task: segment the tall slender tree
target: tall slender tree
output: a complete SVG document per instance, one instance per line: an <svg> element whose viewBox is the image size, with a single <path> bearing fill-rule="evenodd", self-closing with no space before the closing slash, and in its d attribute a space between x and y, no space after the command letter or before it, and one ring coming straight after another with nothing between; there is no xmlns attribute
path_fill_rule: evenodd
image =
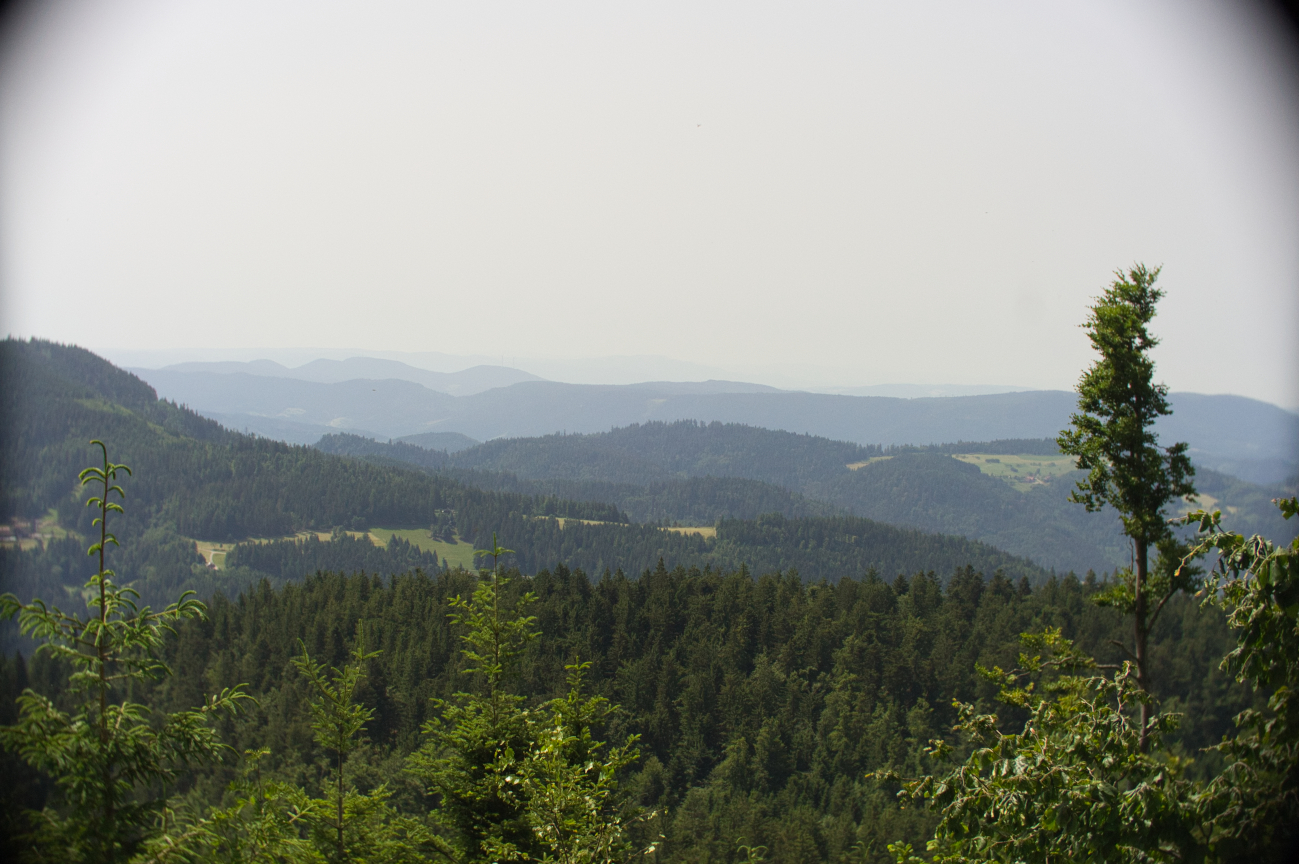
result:
<svg viewBox="0 0 1299 864"><path fill-rule="evenodd" d="M1088 472L1069 499L1095 512L1107 504L1117 510L1133 547L1133 567L1121 574L1117 584L1098 600L1133 615L1133 648L1121 646L1137 666L1137 686L1148 694L1151 689L1147 644L1150 631L1169 596L1190 585L1197 572L1192 568L1177 568L1184 550L1176 541L1166 520L1166 507L1176 499L1194 496L1193 470L1185 442L1161 449L1151 427L1160 416L1170 415L1166 385L1154 383L1154 363L1149 353L1159 342L1147 329L1163 292L1154 286L1161 270L1138 263L1125 273L1121 271L1092 308L1084 327L1099 357L1084 373L1078 387L1078 411L1071 416L1071 426L1056 439L1062 452L1077 457L1078 468ZM1141 702L1139 748L1146 750L1151 708L1148 700ZM1149 557L1152 546L1162 553L1153 571Z"/></svg>

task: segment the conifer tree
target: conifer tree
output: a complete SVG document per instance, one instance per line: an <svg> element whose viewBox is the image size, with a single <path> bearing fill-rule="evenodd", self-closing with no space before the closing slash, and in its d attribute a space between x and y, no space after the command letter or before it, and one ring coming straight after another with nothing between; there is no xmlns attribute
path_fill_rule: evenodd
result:
<svg viewBox="0 0 1299 864"><path fill-rule="evenodd" d="M545 706L542 723L528 761L525 784L528 794L529 817L535 835L545 851L543 859L565 864L624 860L631 851L625 836L626 821L618 799L618 774L637 760L637 735L630 736L621 746L607 750L605 742L594 740L592 730L615 710L606 698L583 695L583 677L590 664L578 660L566 666L568 693Z"/></svg>
<svg viewBox="0 0 1299 864"><path fill-rule="evenodd" d="M397 811L390 803L391 794L385 784L363 793L347 780L348 757L363 743L365 728L375 711L356 702L356 690L365 676L364 665L380 653L364 651L364 631L359 621L349 662L342 668L327 668L311 659L305 648L292 664L308 680L314 694L309 704L316 743L334 755L332 769L324 781L324 797L314 798L298 785L262 778L259 762L270 752L264 749L245 753L244 776L230 786L234 802L193 819L179 819L169 812L167 821L176 827L151 841L138 864L170 864L174 862L218 862L222 864L282 864L336 864L351 861L379 864L412 864L426 860L433 853L450 854L449 846L429 832L421 820Z"/></svg>
<svg viewBox="0 0 1299 864"><path fill-rule="evenodd" d="M535 736L535 717L524 706L523 697L509 693L504 685L526 645L538 636L534 617L524 614L536 597L525 591L511 608L502 609L502 593L511 581L501 568L500 558L513 550L501 548L493 536L493 549L475 551L477 557L492 556L492 568L481 570L479 582L471 598L452 597L451 621L467 628L462 653L470 663L465 673L476 676L482 684L477 693L458 692L454 700L434 703L441 715L425 724L426 743L410 757L409 769L439 800L435 816L453 836L460 855L465 861L531 860L541 853L527 820L523 785L524 763Z"/></svg>
<svg viewBox="0 0 1299 864"><path fill-rule="evenodd" d="M310 683L315 694L310 705L313 720L312 727L317 743L334 754L333 776L327 784L325 798L316 802L311 819L316 848L327 862L370 861L398 864L423 860L418 848L433 842L419 822L397 813L388 802L390 795L385 785L363 794L347 781L345 770L349 756L361 742L366 724L373 718L374 710L356 702L356 690L363 678L366 662L378 656L379 652L365 652L363 626L359 621L350 661L341 669L328 669L311 659L303 646L303 654L292 663Z"/></svg>
<svg viewBox="0 0 1299 864"><path fill-rule="evenodd" d="M108 546L120 544L109 528L109 515L125 513L114 497L126 498L118 476L131 474L129 467L109 462L106 444L96 439L103 463L81 471L80 482L94 493L85 503L99 512L92 522L99 535L87 553L97 557L98 569L85 584L87 615L66 612L39 599L23 604L10 594L0 595L0 616L18 618L22 632L44 641L39 649L70 666L69 691L75 707L66 711L48 697L27 688L19 699L20 717L15 725L0 728L0 741L29 764L52 775L61 793L56 804L33 816L31 832L24 845L32 861L115 862L127 860L155 830L167 786L183 768L220 758L226 749L208 723L214 713L234 712L245 695L240 687L226 689L199 708L154 718L148 706L129 700L131 685L158 680L171 673L159 657L165 635L180 621L205 617L205 606L188 593L161 611L136 606L137 593L118 584L107 564Z"/></svg>
<svg viewBox="0 0 1299 864"><path fill-rule="evenodd" d="M618 774L636 759L635 736L612 750L592 736L592 729L614 709L604 699L582 695L582 674L587 666L578 660L567 666L569 692L536 709L525 708L525 700L507 689L508 680L528 643L539 636L535 617L525 613L537 597L524 591L510 607L502 596L510 581L499 561L512 550L501 548L494 535L492 548L474 554L492 557L492 568L480 571L479 583L471 599L453 598L451 620L466 627L462 652L481 685L477 693L461 692L451 701L438 701L441 716L425 724L426 742L409 758L409 769L437 798L435 817L452 836L459 860L470 862L588 862L592 864L625 860L630 850L624 835L628 820L618 796Z"/></svg>

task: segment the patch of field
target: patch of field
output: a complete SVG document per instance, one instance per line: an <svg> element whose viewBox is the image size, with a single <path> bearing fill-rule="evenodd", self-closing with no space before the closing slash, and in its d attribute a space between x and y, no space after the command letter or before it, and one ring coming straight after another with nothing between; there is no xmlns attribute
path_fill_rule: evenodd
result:
<svg viewBox="0 0 1299 864"><path fill-rule="evenodd" d="M1074 457L1062 455L1053 456L986 454L954 454L953 458L977 466L981 472L1004 480L1022 492L1036 485L1042 485L1075 469Z"/></svg>
<svg viewBox="0 0 1299 864"><path fill-rule="evenodd" d="M850 470L854 471L873 463L893 458L892 456L878 456L863 461L847 464L846 467Z"/></svg>
<svg viewBox="0 0 1299 864"><path fill-rule="evenodd" d="M57 515L52 508L45 516L37 522L37 531L49 539L62 539L68 537L78 537L77 533L69 531L58 524Z"/></svg>
<svg viewBox="0 0 1299 864"><path fill-rule="evenodd" d="M205 541L195 541L198 552L202 555L208 565L212 566L219 570L224 568L226 555L235 544L231 543L217 543Z"/></svg>
<svg viewBox="0 0 1299 864"><path fill-rule="evenodd" d="M1170 509L1179 513L1189 513L1201 509L1211 513L1216 509L1223 511L1228 514L1233 514L1239 511L1238 507L1227 505L1222 505L1216 497L1202 493L1195 496L1190 503L1178 499L1170 505Z"/></svg>
<svg viewBox="0 0 1299 864"><path fill-rule="evenodd" d="M561 531L567 523L577 523L589 525L623 525L626 523L616 522L611 522L596 520L580 519L568 517L539 517L542 518L555 518L558 523Z"/></svg>
<svg viewBox="0 0 1299 864"><path fill-rule="evenodd" d="M0 548L17 548L24 551L41 548L51 540L80 536L58 525L56 512L52 508L46 516L34 521L16 520L10 524L0 526Z"/></svg>
<svg viewBox="0 0 1299 864"><path fill-rule="evenodd" d="M661 529L666 531L683 534L696 534L706 538L714 538L716 535L716 528L712 526L672 526Z"/></svg>
<svg viewBox="0 0 1299 864"><path fill-rule="evenodd" d="M295 534L280 537L262 538L249 538L232 543L223 543L199 540L194 541L199 552L208 564L219 570L224 569L226 555L237 543L260 544L284 540L302 540L314 535L320 542L328 542L332 536L330 532L321 532L303 531ZM350 531L346 534L355 537L362 536L366 532L354 532Z"/></svg>
<svg viewBox="0 0 1299 864"><path fill-rule="evenodd" d="M471 570L478 565L473 556L474 549L472 544L460 541L458 536L453 544L431 537L427 529L402 529L372 528L368 534L377 545L384 546L395 536L410 543L423 551L431 551L436 553L440 561L445 561L451 568L460 567Z"/></svg>

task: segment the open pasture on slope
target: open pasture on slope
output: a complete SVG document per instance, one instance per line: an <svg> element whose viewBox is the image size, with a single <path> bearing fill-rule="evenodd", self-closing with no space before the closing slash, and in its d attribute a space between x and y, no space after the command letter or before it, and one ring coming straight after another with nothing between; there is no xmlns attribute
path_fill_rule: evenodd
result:
<svg viewBox="0 0 1299 864"><path fill-rule="evenodd" d="M449 566L471 569L481 563L474 560L474 544L463 541L457 536L455 542L448 542L432 537L427 529L399 529L377 527L371 528L368 535L377 546L386 547L394 537L404 540L422 551L434 552L440 561L445 561Z"/></svg>
<svg viewBox="0 0 1299 864"><path fill-rule="evenodd" d="M1049 456L1030 454L1005 455L1001 454L970 453L966 454L953 454L953 458L965 463L975 465L984 474L1002 479L1012 487L1022 492L1026 492L1035 486L1044 486L1056 479L1076 470L1073 457L1061 455ZM1235 515L1242 508L1229 504L1223 504L1220 497L1201 492L1192 501L1179 504L1172 508L1177 512L1191 512L1198 509L1212 510L1219 509L1227 515Z"/></svg>
<svg viewBox="0 0 1299 864"><path fill-rule="evenodd" d="M662 529L665 531L683 534L696 534L702 537L709 538L715 538L717 534L717 529L713 526L667 526Z"/></svg>
<svg viewBox="0 0 1299 864"><path fill-rule="evenodd" d="M890 459L893 456L883 455L873 457L860 461L850 463L845 466L850 470L855 471L874 463Z"/></svg>
<svg viewBox="0 0 1299 864"><path fill-rule="evenodd" d="M224 568L226 555L238 544L234 542L222 542L194 539L195 547L206 563L219 570ZM332 536L331 532L311 531L300 531L295 534L275 537L249 538L238 542L246 543L263 544L286 540L303 540L312 537L322 542L328 542ZM371 535L377 545L385 545L387 541ZM345 532L352 537L362 536L365 532Z"/></svg>
<svg viewBox="0 0 1299 864"><path fill-rule="evenodd" d="M1029 454L1010 455L1000 454L969 453L965 454L953 454L953 458L978 467L981 473L1000 478L1021 491L1025 491L1036 485L1043 485L1056 478L1075 470L1074 457L1062 455L1053 456Z"/></svg>

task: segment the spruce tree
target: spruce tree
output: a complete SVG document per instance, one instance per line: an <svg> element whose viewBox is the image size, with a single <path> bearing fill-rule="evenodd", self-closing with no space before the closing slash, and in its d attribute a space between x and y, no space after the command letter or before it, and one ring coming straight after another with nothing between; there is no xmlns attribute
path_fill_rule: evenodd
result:
<svg viewBox="0 0 1299 864"><path fill-rule="evenodd" d="M119 542L108 529L109 515L125 513L114 497L126 498L118 476L131 474L129 467L109 462L106 444L96 439L103 463L81 471L80 482L93 490L86 504L99 510L92 523L100 535L87 554L97 557L98 569L85 584L87 614L68 613L37 598L24 604L11 594L0 595L0 615L19 618L21 631L45 642L38 648L71 667L67 688L74 707L66 711L49 697L26 688L19 699L19 722L0 729L0 741L34 767L52 776L61 792L58 802L31 818L31 830L23 845L31 861L125 862L156 831L169 783L186 767L220 758L227 749L208 723L215 713L234 712L245 695L240 687L226 689L199 708L154 718L148 706L129 700L131 686L161 679L171 672L158 657L165 637L180 620L204 618L205 606L188 593L161 611L136 606L137 592L118 584L107 564L108 547Z"/></svg>
<svg viewBox="0 0 1299 864"><path fill-rule="evenodd" d="M538 637L535 617L525 613L537 598L530 592L524 592L509 606L502 595L510 581L499 560L512 551L500 547L494 534L492 548L474 554L492 557L492 568L480 571L479 583L471 598L453 597L451 619L466 628L462 652L480 686L477 692L458 692L453 700L437 702L441 716L425 724L426 742L409 758L409 771L424 783L437 800L434 816L451 836L459 860L466 862L581 862L595 864L627 860L631 850L625 834L630 815L624 811L618 788L619 774L637 758L635 735L613 749L593 737L592 730L614 710L607 700L582 694L582 678L587 665L577 660L567 666L569 693L530 710L523 698L506 687L528 643Z"/></svg>

